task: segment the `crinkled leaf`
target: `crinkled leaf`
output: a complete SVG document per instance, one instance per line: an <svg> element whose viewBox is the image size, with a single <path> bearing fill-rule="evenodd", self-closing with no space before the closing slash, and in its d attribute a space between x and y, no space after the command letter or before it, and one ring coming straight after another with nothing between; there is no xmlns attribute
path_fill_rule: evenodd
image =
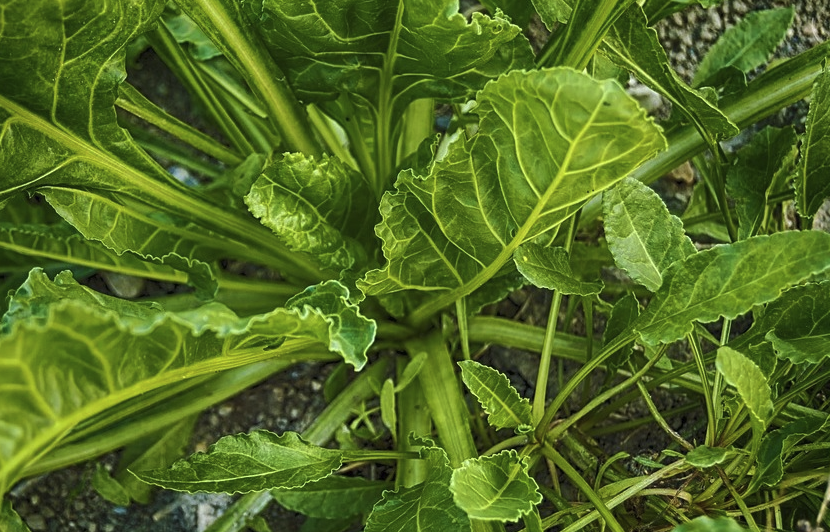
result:
<svg viewBox="0 0 830 532"><path fill-rule="evenodd" d="M126 506L130 504L131 498L129 494L126 490L117 480L112 477L104 466L99 463L96 468L91 480L91 485L100 496L111 503L121 506Z"/></svg>
<svg viewBox="0 0 830 532"><path fill-rule="evenodd" d="M373 481L358 477L348 477L333 475L317 481L309 483L302 487L290 490L280 489L271 492L275 500L286 509L308 516L317 518L336 519L369 513L376 502L380 501L383 491L394 487L389 482L381 481Z"/></svg>
<svg viewBox="0 0 830 532"><path fill-rule="evenodd" d="M531 0L542 21L549 30L553 30L558 23L563 23L567 22L572 12L572 9L567 0Z"/></svg>
<svg viewBox="0 0 830 532"><path fill-rule="evenodd" d="M770 56L784 38L794 16L793 7L750 12L739 23L725 31L703 58L694 76L692 85L696 87L707 83L709 79L722 69L733 66L746 73L766 63Z"/></svg>
<svg viewBox="0 0 830 532"><path fill-rule="evenodd" d="M492 426L498 428L517 428L522 425L528 425L532 424L530 403L527 399L521 397L505 375L490 367L471 360L466 360L458 363L462 371L462 379L468 388L477 398L488 415L488 423Z"/></svg>
<svg viewBox="0 0 830 532"><path fill-rule="evenodd" d="M392 117L399 117L408 104L418 98L435 98L465 102L489 80L508 70L533 67L533 57L528 43L518 27L497 15L492 19L476 13L469 24L458 11L457 2L450 0L415 0L352 2L341 0L322 3L309 0L286 2L271 0L257 0L244 3L243 7L271 54L283 69L298 97L305 101L332 99L341 93L356 94L383 113L391 111Z"/></svg>
<svg viewBox="0 0 830 532"><path fill-rule="evenodd" d="M373 193L362 175L338 160L325 155L319 162L310 157L298 153L284 155L269 162L245 198L248 208L265 225L281 237L291 250L310 253L324 268L340 270L365 265L367 254L361 242L369 242L372 238L370 229L374 224L376 213Z"/></svg>
<svg viewBox="0 0 830 532"><path fill-rule="evenodd" d="M745 532L746 529L740 526L734 519L727 517L721 517L714 519L704 516L700 516L687 523L675 527L671 532Z"/></svg>
<svg viewBox="0 0 830 532"><path fill-rule="evenodd" d="M790 231L767 236L759 236L728 245L721 245L699 252L669 266L663 276L663 284L635 324L636 328L645 342L652 344L674 342L692 330L694 321L711 322L722 316L732 319L758 305L771 301L778 297L782 290L830 267L830 235L814 231Z"/></svg>
<svg viewBox="0 0 830 532"><path fill-rule="evenodd" d="M485 0L481 3L487 8L489 12L494 13L499 9L509 16L512 23L522 28L526 28L535 11L532 3L526 0Z"/></svg>
<svg viewBox="0 0 830 532"><path fill-rule="evenodd" d="M748 494L756 491L763 486L774 487L782 480L784 468L783 458L786 453L804 437L814 434L827 426L829 419L825 416L804 416L788 423L781 428L766 434L762 439L756 459L757 466L748 490Z"/></svg>
<svg viewBox="0 0 830 532"><path fill-rule="evenodd" d="M102 295L79 285L66 271L52 281L37 268L9 301L9 309L0 323L0 491L5 492L23 468L46 448L51 447L81 421L129 399L171 383L279 356L280 344L291 338L303 339L286 347L321 344L359 368L366 362L366 352L374 337L375 323L363 318L348 301L345 289L333 280L310 288L269 313L241 318L217 302L183 312L166 312L157 305L134 303Z"/></svg>
<svg viewBox="0 0 830 532"><path fill-rule="evenodd" d="M710 447L705 445L701 445L688 452L686 456L686 461L693 466L699 468L707 468L724 462L730 454L730 450L720 447Z"/></svg>
<svg viewBox="0 0 830 532"><path fill-rule="evenodd" d="M680 219L670 214L664 202L654 191L636 179L629 178L603 193L604 225L607 242L617 265L627 273L634 280L652 291L658 290L662 284L665 271L670 265L695 253L695 248L690 239L686 236Z"/></svg>
<svg viewBox="0 0 830 532"><path fill-rule="evenodd" d="M31 532L27 525L23 521L11 505L11 501L7 499L0 500L0 529L4 532Z"/></svg>
<svg viewBox="0 0 830 532"><path fill-rule="evenodd" d="M382 270L369 271L360 288L369 293L383 294L406 289L435 290L455 289L460 298L496 274L520 245L552 230L579 209L584 202L619 180L666 145L658 129L614 81L599 82L573 70L560 68L527 72L513 72L488 85L479 93L477 112L481 119L478 132L472 139L453 142L446 157L434 165L430 174L424 178L405 171L399 175L395 192L385 194L380 208L384 219L376 228L389 264Z"/></svg>
<svg viewBox="0 0 830 532"><path fill-rule="evenodd" d="M225 436L209 447L207 453L196 453L173 464L171 468L132 472L143 481L176 491L242 493L277 488L297 488L328 476L341 466L343 460L340 451L324 448L305 442L298 434L291 432L278 435L265 430L257 430L247 434Z"/></svg>
<svg viewBox="0 0 830 532"><path fill-rule="evenodd" d="M612 309L605 328L603 332L603 345L608 345L609 342L621 334L633 324L639 315L639 304L637 298L632 294L627 294L616 302ZM616 370L624 366L628 360L632 352L633 342L628 345L623 347L608 358L607 364L610 373L616 373Z"/></svg>
<svg viewBox="0 0 830 532"><path fill-rule="evenodd" d="M767 199L776 174L784 167L785 163L795 156L797 137L793 127L779 128L768 127L754 135L749 144L738 151L735 163L728 169L726 181L726 190L734 200L739 223L738 234L739 239L744 239L757 233L763 220Z"/></svg>
<svg viewBox="0 0 830 532"><path fill-rule="evenodd" d="M738 127L727 118L715 105L710 102L699 92L691 88L680 78L672 67L654 29L648 27L646 18L641 7L635 3L628 8L616 21L606 36L600 49L613 61L622 67L634 73L638 80L664 96L672 103L672 109L680 112L698 127L704 130L716 140L731 138L739 133Z"/></svg>
<svg viewBox="0 0 830 532"><path fill-rule="evenodd" d="M813 217L830 194L830 181L827 177L830 166L830 71L826 70L816 78L810 98L810 105L806 125L806 130L801 149L802 163L797 175L795 187L796 193L796 204L799 214L806 217Z"/></svg>
<svg viewBox="0 0 830 532"><path fill-rule="evenodd" d="M466 307L468 316L477 316L484 307L502 301L511 293L521 288L527 284L527 280L517 269L513 263L508 262L500 271L497 275L490 279L466 297Z"/></svg>
<svg viewBox="0 0 830 532"><path fill-rule="evenodd" d="M535 481L527 474L528 464L512 448L494 455L465 460L460 468L453 471L450 486L455 503L465 511L471 518L485 520L516 521L529 512L542 501L542 496Z"/></svg>
<svg viewBox="0 0 830 532"><path fill-rule="evenodd" d="M531 283L538 287L558 291L563 294L587 296L600 293L604 286L601 281L591 282L583 282L574 275L569 262L569 256L566 250L560 247L545 247L531 242L527 242L519 247L513 254L513 259L519 272Z"/></svg>
<svg viewBox="0 0 830 532"><path fill-rule="evenodd" d="M739 395L757 422L766 427L771 419L774 408L772 400L772 392L766 378L756 364L739 352L728 347L720 347L718 351L715 363L717 370L723 375L726 382L736 388Z"/></svg>
<svg viewBox="0 0 830 532"><path fill-rule="evenodd" d="M365 532L469 532L471 527L468 515L454 504L450 487L450 482L453 471L449 464L449 460L444 450L436 447L425 447L420 450L421 458L426 461L426 479L421 484L408 488L400 488L394 492L388 491L383 493L383 499L376 504L366 524Z"/></svg>

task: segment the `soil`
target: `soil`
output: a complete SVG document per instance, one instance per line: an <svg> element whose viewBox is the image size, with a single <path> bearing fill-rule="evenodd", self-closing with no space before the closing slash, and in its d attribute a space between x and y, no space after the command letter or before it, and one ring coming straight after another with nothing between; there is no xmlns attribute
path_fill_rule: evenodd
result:
<svg viewBox="0 0 830 532"><path fill-rule="evenodd" d="M117 452L102 459L23 481L10 494L13 505L33 531L63 532L68 531L108 532L127 530L134 532L188 532L205 530L235 499L226 495L191 495L159 490L149 505L116 506L106 501L91 487L90 480L98 462L111 469L117 462ZM304 364L270 378L228 401L205 411L198 419L189 451L203 450L220 436L262 428L280 433L287 430L302 431L325 406L321 390L331 367ZM721 32L751 10L786 6L792 2L767 0L750 1L732 0L715 9L693 8L671 17L659 24L658 31L671 60L681 76L690 80L697 62ZM199 120L192 112L186 97L156 58L146 54L142 59L143 68L130 70L128 79L147 95L160 97L173 114ZM828 29L823 22L830 19L830 8L826 2L795 1L796 17L787 39L776 55L783 58L792 55L827 39ZM492 347L483 355L485 360L505 370L524 396L532 395L538 355ZM634 455L648 456L672 444L663 431L640 430L610 439L599 438L598 444L610 455L622 450ZM523 313L525 320L542 325L547 316L548 295L538 292L524 291L516 294L501 310L503 314ZM282 531L299 530L303 517L272 505L264 516L272 529ZM701 439L700 416L693 412L672 420L672 427L689 440ZM802 124L806 109L803 104L779 113L772 122ZM686 398L681 395L654 394L656 405L663 411L685 404ZM635 402L613 417L619 421L648 415L644 404ZM687 198L688 182L660 190L667 202ZM87 283L103 292L112 290L112 281L96 275ZM584 329L584 321L577 311L571 324L575 330ZM171 288L152 285L140 287L145 293ZM681 351L672 355L681 359L687 356ZM596 323L597 332L601 333L601 323Z"/></svg>

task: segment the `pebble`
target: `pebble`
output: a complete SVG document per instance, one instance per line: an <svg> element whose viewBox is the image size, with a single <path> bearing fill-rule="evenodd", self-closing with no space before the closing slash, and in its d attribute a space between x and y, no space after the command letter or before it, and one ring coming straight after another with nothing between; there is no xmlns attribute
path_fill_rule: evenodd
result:
<svg viewBox="0 0 830 532"><path fill-rule="evenodd" d="M30 529L34 531L47 530L46 520L42 515L38 514L34 514L26 517L26 522Z"/></svg>

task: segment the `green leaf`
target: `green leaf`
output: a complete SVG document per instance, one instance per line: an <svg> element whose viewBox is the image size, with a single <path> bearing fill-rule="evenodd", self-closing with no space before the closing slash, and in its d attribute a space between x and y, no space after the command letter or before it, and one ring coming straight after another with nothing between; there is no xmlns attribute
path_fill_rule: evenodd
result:
<svg viewBox="0 0 830 532"><path fill-rule="evenodd" d="M816 78L810 98L810 107L806 124L806 130L801 149L802 162L797 175L795 187L796 193L796 204L799 214L806 217L813 217L830 194L830 182L827 178L827 170L830 165L830 71L826 70Z"/></svg>
<svg viewBox="0 0 830 532"><path fill-rule="evenodd" d="M671 532L744 532L747 530L740 526L734 519L726 517L721 517L714 519L704 516L700 516L687 523L681 525L674 528Z"/></svg>
<svg viewBox="0 0 830 532"><path fill-rule="evenodd" d="M427 354L422 352L413 356L407 364L398 380L398 384L394 387L396 393L403 391L419 374L423 366L427 359Z"/></svg>
<svg viewBox="0 0 830 532"><path fill-rule="evenodd" d="M728 170L726 180L726 191L735 201L739 224L738 238L744 239L757 233L763 220L771 187L777 174L786 168L786 163L795 157L797 138L794 128L788 127L779 129L768 126L754 135L750 143L739 150L734 164Z"/></svg>
<svg viewBox="0 0 830 532"><path fill-rule="evenodd" d="M494 455L465 460L460 468L453 471L450 486L454 500L472 519L508 521L515 522L530 511L543 500L535 481L528 474L528 465L524 458L520 458L517 452L511 449Z"/></svg>
<svg viewBox="0 0 830 532"><path fill-rule="evenodd" d="M572 12L572 8L566 0L531 0L542 21L548 29L552 31L558 23L566 23Z"/></svg>
<svg viewBox="0 0 830 532"><path fill-rule="evenodd" d="M370 229L374 225L376 213L373 193L362 175L338 160L325 155L319 162L302 154L286 154L269 162L244 199L250 210L265 225L281 237L292 251L310 253L324 268L340 270L364 266L368 257L362 243L371 243L374 239Z"/></svg>
<svg viewBox="0 0 830 532"><path fill-rule="evenodd" d="M615 183L666 145L658 129L628 95L613 81L599 82L573 70L560 68L527 72L513 72L487 85L477 98L480 127L474 138L453 142L446 157L435 164L426 178L402 171L394 193L385 194L381 206L383 221L376 227L388 263L383 270L370 271L360 287L368 293L383 294L408 289L453 291L429 305L441 308L493 278L521 244L547 234L579 209L588 199Z"/></svg>
<svg viewBox="0 0 830 532"><path fill-rule="evenodd" d="M750 12L736 25L726 30L703 58L694 76L692 85L696 87L706 84L709 79L723 69L733 66L746 73L766 63L785 36L794 16L793 7Z"/></svg>
<svg viewBox="0 0 830 532"><path fill-rule="evenodd" d="M560 291L562 294L586 296L600 293L604 286L601 281L591 282L582 282L574 274L571 268L567 251L561 247L545 247L531 242L527 242L514 251L513 259L519 272L530 282L537 287Z"/></svg>
<svg viewBox="0 0 830 532"><path fill-rule="evenodd" d="M608 345L610 341L620 335L634 323L639 315L639 303L637 299L634 295L629 293L616 302L612 309L605 328L603 332L603 345ZM633 346L633 341L630 344L622 348L616 353L610 356L607 362L608 368L610 373L616 373L616 370L624 366L630 357Z"/></svg>
<svg viewBox="0 0 830 532"><path fill-rule="evenodd" d="M522 28L526 28L532 17L535 11L532 3L525 0L484 0L482 3L490 13L495 13L499 8L510 17L512 23Z"/></svg>
<svg viewBox="0 0 830 532"><path fill-rule="evenodd" d="M753 328L761 332L766 331L765 339L771 343L778 357L796 364L806 363L815 364L822 362L830 355L830 282L826 281L796 287L784 293L781 298L769 304L764 314Z"/></svg>
<svg viewBox="0 0 830 532"><path fill-rule="evenodd" d="M329 519L338 519L370 513L374 504L380 500L383 492L392 487L392 483L381 481L372 481L358 477L347 477L334 475L307 484L303 487L289 490L272 490L271 494L278 503L287 509L311 517Z"/></svg>
<svg viewBox="0 0 830 532"><path fill-rule="evenodd" d="M424 482L410 488L400 488L393 492L389 491L383 492L383 499L376 504L366 523L365 532L470 532L471 528L469 519L465 512L455 505L450 490L450 482L453 471L449 464L449 460L444 450L436 447L425 447L420 450L421 458L426 461L427 472Z"/></svg>
<svg viewBox="0 0 830 532"><path fill-rule="evenodd" d="M521 397L505 375L492 368L471 360L465 360L458 363L462 371L462 379L468 388L477 398L488 415L488 423L495 428L515 428L532 423L531 414L531 408L528 400Z"/></svg>
<svg viewBox="0 0 830 532"><path fill-rule="evenodd" d="M671 342L682 338L692 330L694 321L711 322L722 316L732 319L758 305L771 301L778 297L782 290L830 267L830 235L813 231L792 231L755 237L729 245L721 245L699 252L669 266L663 276L663 284L635 324L636 328L645 342L653 345Z"/></svg>
<svg viewBox="0 0 830 532"><path fill-rule="evenodd" d="M686 456L686 461L693 466L699 468L707 468L724 462L731 453L729 450L721 447L710 447L705 445L701 445L688 452Z"/></svg>
<svg viewBox="0 0 830 532"><path fill-rule="evenodd" d="M736 388L739 395L750 411L754 419L765 427L769 424L774 408L772 400L772 392L763 373L756 364L739 352L727 347L720 347L718 351L715 364L718 371L723 375L726 382Z"/></svg>
<svg viewBox="0 0 830 532"><path fill-rule="evenodd" d="M257 430L250 433L223 437L209 447L207 453L196 453L173 464L171 468L133 472L137 477L146 482L177 491L241 493L277 488L298 488L328 476L339 468L342 463L341 452L306 443L297 433L287 432L280 436L265 430Z"/></svg>
<svg viewBox="0 0 830 532"><path fill-rule="evenodd" d="M680 78L672 67L654 29L648 27L646 19L641 7L634 3L617 20L606 36L600 50L619 66L634 73L638 80L664 96L671 102L673 111L677 110L700 129L717 140L731 138L739 133L738 127L733 123L714 105L706 99L702 93L691 88Z"/></svg>
<svg viewBox="0 0 830 532"><path fill-rule="evenodd" d="M131 499L129 494L126 490L117 480L112 477L104 466L99 463L93 476L91 482L92 486L101 497L110 502L119 506L129 506Z"/></svg>
<svg viewBox="0 0 830 532"><path fill-rule="evenodd" d="M11 501L7 499L2 499L0 502L0 529L4 532L31 532L29 528L11 506Z"/></svg>
<svg viewBox="0 0 830 532"><path fill-rule="evenodd" d="M139 304L101 295L76 283L68 271L58 275L53 283L41 270L35 269L10 300L9 309L0 322L0 493L4 493L25 467L45 449L54 447L78 423L125 401L171 383L284 355L298 356L304 351L332 351L356 366L363 366L376 324L362 317L348 301L347 290L333 280L310 288L269 313L240 318L217 302L183 312L166 312L157 305Z"/></svg>
<svg viewBox="0 0 830 532"><path fill-rule="evenodd" d="M695 247L685 234L680 219L670 214L664 202L654 191L636 179L628 178L603 194L604 224L607 242L617 265L627 273L635 281L652 291L658 290L662 284L665 271L670 265L695 253Z"/></svg>
<svg viewBox="0 0 830 532"><path fill-rule="evenodd" d="M393 442L397 443L397 423L395 389L394 383L391 378L387 378L384 383L380 391L381 413L381 419L384 425L389 429Z"/></svg>
<svg viewBox="0 0 830 532"><path fill-rule="evenodd" d="M783 459L790 449L805 437L824 430L830 421L826 416L805 416L788 423L781 428L766 434L761 441L760 448L756 457L756 469L749 487L747 495L755 492L763 486L776 487L783 477L784 468Z"/></svg>
<svg viewBox="0 0 830 532"><path fill-rule="evenodd" d="M418 98L436 98L461 102L468 99L490 79L514 68L531 68L533 64L532 52L520 29L498 15L491 18L476 13L469 24L459 12L454 0L401 0L394 2L379 0L357 3L340 0L323 4L309 0L286 2L259 0L242 5L265 45L286 74L297 96L305 102L333 99L342 92L356 95L382 113L391 111L391 116L399 118L407 105Z"/></svg>
<svg viewBox="0 0 830 532"><path fill-rule="evenodd" d="M166 27L179 43L188 44L188 50L195 60L203 61L208 60L221 55L221 53L205 33L188 17L184 14L178 14L174 15L166 13L163 17L163 21Z"/></svg>

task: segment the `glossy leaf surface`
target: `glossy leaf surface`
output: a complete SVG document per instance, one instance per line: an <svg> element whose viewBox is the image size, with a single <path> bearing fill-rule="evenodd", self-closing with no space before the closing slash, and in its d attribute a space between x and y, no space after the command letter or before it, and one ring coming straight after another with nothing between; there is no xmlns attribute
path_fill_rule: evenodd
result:
<svg viewBox="0 0 830 532"><path fill-rule="evenodd" d="M628 178L603 194L604 225L607 242L617 265L627 273L634 280L652 291L656 291L662 285L664 272L673 263L683 259L696 252L691 240L686 236L680 219L670 214L664 202L654 191L636 179Z"/></svg>
<svg viewBox="0 0 830 532"><path fill-rule="evenodd" d="M488 416L488 423L492 426L498 428L517 428L523 425L527 426L532 423L530 405L528 399L521 397L505 375L492 368L471 360L466 360L458 363L462 371L462 378L465 384L471 392L478 399Z"/></svg>
<svg viewBox="0 0 830 532"><path fill-rule="evenodd" d="M731 319L750 310L754 306L772 301L786 288L830 267L830 235L812 231L793 232L755 237L729 245L723 245L699 252L671 265L664 274L663 284L636 323L635 327L645 342L652 344L671 342L680 339L693 329L693 321L710 322L723 316Z"/></svg>
<svg viewBox="0 0 830 532"><path fill-rule="evenodd" d="M516 521L542 501L542 496L535 481L528 474L528 465L515 450L507 450L494 455L465 460L461 467L453 471L450 487L455 501L471 518L485 520Z"/></svg>
<svg viewBox="0 0 830 532"><path fill-rule="evenodd" d="M721 463L726 460L729 454L729 450L721 447L710 447L705 445L701 445L690 451L686 456L686 461L692 465L699 468L707 468Z"/></svg>
<svg viewBox="0 0 830 532"><path fill-rule="evenodd" d="M806 130L801 149L802 157L802 164L796 179L796 205L800 214L806 217L813 217L830 194L830 182L827 178L827 174L830 169L830 72L826 71L817 77L810 99L810 108L807 119Z"/></svg>
<svg viewBox="0 0 830 532"><path fill-rule="evenodd" d="M300 513L307 516L328 519L339 519L349 516L355 516L370 512L374 504L380 500L383 492L393 487L392 483L381 481L372 481L359 477L348 477L333 475L307 484L300 488L289 490L272 490L272 495L277 502L286 509Z"/></svg>
<svg viewBox="0 0 830 532"><path fill-rule="evenodd" d="M514 252L514 261L519 272L532 284L538 287L558 291L563 294L586 296L596 294L602 291L603 285L602 281L590 282L584 282L578 279L572 270L567 251L560 247L545 247L528 241Z"/></svg>
<svg viewBox="0 0 830 532"><path fill-rule="evenodd" d="M772 401L772 392L767 381L759 367L741 353L728 347L721 347L718 351L715 363L717 369L723 376L726 382L736 388L739 395L757 422L766 427L771 419L774 408Z"/></svg>

